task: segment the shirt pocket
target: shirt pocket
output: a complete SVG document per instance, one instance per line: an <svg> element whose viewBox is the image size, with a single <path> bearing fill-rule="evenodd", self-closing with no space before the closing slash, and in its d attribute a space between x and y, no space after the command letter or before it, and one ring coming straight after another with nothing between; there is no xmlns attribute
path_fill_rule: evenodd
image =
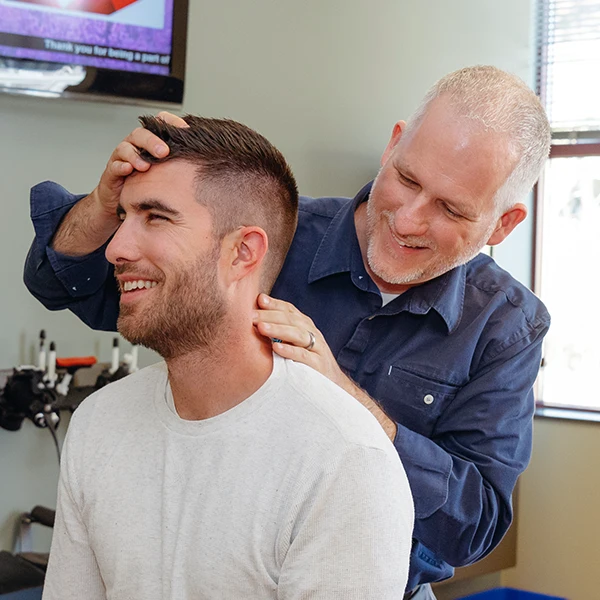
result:
<svg viewBox="0 0 600 600"><path fill-rule="evenodd" d="M456 396L459 386L439 382L396 366L390 365L379 381L377 400L381 403L387 415L399 424L415 432L428 437L432 437L437 420Z"/></svg>

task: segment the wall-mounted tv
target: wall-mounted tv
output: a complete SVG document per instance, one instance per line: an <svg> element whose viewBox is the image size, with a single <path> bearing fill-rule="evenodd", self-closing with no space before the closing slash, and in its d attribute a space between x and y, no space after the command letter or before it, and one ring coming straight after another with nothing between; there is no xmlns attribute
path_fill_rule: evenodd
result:
<svg viewBox="0 0 600 600"><path fill-rule="evenodd" d="M0 91L51 96L71 96L89 99L178 104L183 102L187 26L188 0L0 0Z"/></svg>

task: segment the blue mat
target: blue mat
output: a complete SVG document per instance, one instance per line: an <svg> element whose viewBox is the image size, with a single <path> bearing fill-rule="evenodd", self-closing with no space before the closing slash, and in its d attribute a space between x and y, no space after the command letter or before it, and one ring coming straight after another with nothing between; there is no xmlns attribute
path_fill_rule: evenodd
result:
<svg viewBox="0 0 600 600"><path fill-rule="evenodd" d="M498 588L463 597L458 600L568 600L563 598L541 594L509 588Z"/></svg>
<svg viewBox="0 0 600 600"><path fill-rule="evenodd" d="M10 593L6 594L0 594L0 600L41 600L42 596L42 590L41 586L36 588L32 588L25 590Z"/></svg>

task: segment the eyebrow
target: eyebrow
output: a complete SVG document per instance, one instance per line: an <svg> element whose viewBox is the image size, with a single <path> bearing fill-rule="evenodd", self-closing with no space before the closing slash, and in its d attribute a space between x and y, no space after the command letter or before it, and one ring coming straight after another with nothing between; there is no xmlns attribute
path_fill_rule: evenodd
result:
<svg viewBox="0 0 600 600"><path fill-rule="evenodd" d="M179 218L183 215L178 211L170 207L160 200L151 198L138 202L130 203L131 210L135 212L146 212L151 210L155 210L175 218ZM120 216L126 214L126 211L120 202L116 210L117 215Z"/></svg>

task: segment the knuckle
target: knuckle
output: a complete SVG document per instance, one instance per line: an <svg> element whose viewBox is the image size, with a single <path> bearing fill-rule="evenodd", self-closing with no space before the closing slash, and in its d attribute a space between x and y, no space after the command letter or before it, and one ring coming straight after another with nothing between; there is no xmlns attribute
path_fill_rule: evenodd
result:
<svg viewBox="0 0 600 600"><path fill-rule="evenodd" d="M145 129L141 127L137 127L126 137L124 141L127 143L127 142L131 142L137 138L138 138L143 135L146 131Z"/></svg>
<svg viewBox="0 0 600 600"><path fill-rule="evenodd" d="M115 150L116 151L112 154L116 157L123 156L131 146L131 144L126 141L121 141L123 142L119 143Z"/></svg>

